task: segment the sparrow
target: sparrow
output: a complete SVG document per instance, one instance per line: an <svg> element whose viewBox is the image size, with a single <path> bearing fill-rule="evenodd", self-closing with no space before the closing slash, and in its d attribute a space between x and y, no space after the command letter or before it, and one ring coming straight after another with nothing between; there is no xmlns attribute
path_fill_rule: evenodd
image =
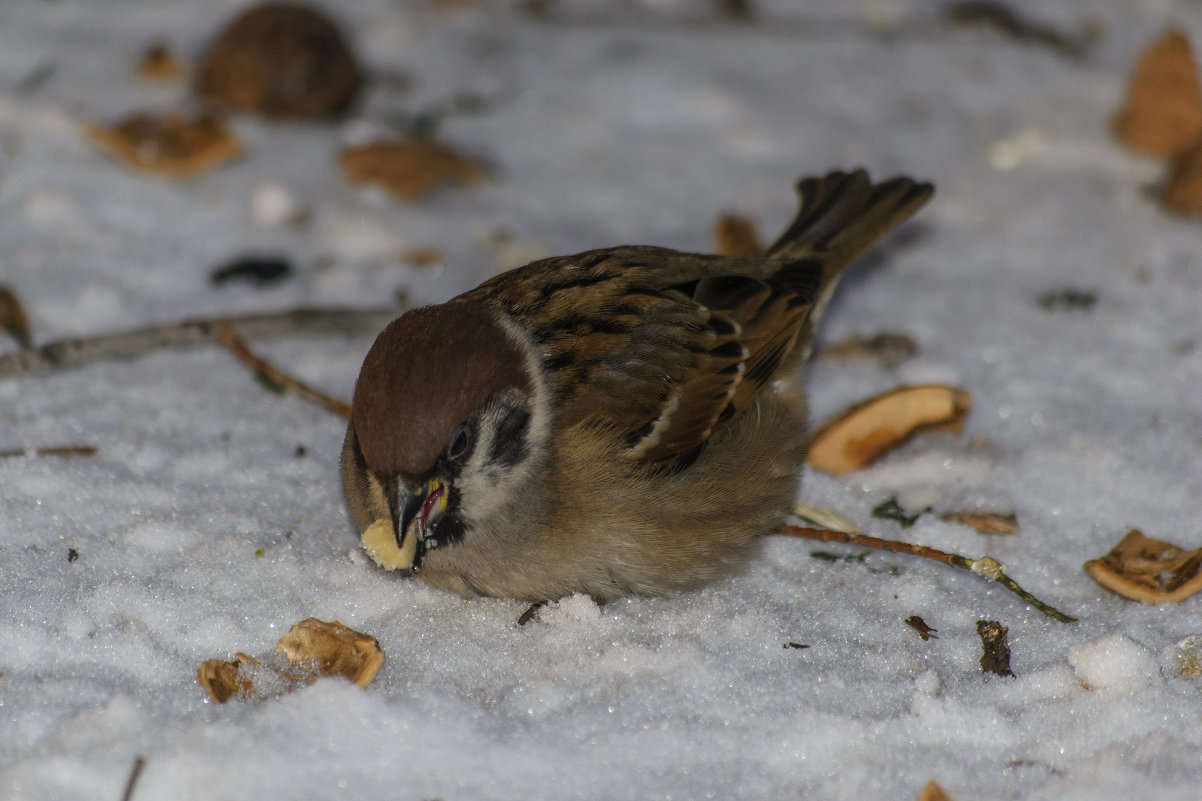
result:
<svg viewBox="0 0 1202 801"><path fill-rule="evenodd" d="M624 246L541 260L499 275L445 303L411 310L385 327L368 352L357 381L341 461L341 475L351 517L376 561L467 597L480 594L539 603L585 592L601 603L626 595L666 596L697 587L735 570L750 557L762 537L780 528L797 494L808 444L804 375L819 321L843 269L879 238L914 214L934 194L932 185L901 176L874 184L863 169L799 180L800 211L769 250L752 258L702 255L649 246Z"/></svg>

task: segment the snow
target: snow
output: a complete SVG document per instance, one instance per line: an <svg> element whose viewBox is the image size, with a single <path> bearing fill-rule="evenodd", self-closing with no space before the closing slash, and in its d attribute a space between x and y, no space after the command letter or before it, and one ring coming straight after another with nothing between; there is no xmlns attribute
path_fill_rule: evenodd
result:
<svg viewBox="0 0 1202 801"><path fill-rule="evenodd" d="M1185 0L1050 0L1011 4L1020 13L1072 32L1088 16L1102 32L1085 59L939 20L935 3L764 0L753 23L728 22L710 5L673 0L563 0L542 20L505 1L452 14L416 1L362 0L331 5L380 79L353 118L336 124L274 125L243 117L233 122L250 155L191 183L162 183L111 163L81 139L82 123L179 105L183 89L138 83L130 72L139 52L158 39L190 58L236 4L154 0L18 0L0 5L0 278L26 302L37 343L190 318L312 305L381 305L402 288L415 303L436 302L473 286L516 258L635 242L705 251L711 223L727 209L753 217L768 238L791 218L795 177L861 163L880 176L903 171L937 183L936 201L849 274L825 317L822 340L900 330L919 341L919 355L893 368L818 360L809 380L815 420L900 383L948 382L972 391L975 403L963 433L918 438L870 469L844 478L807 474L802 496L878 534L1002 561L1027 589L1080 620L1058 624L979 576L884 552L831 563L810 552L857 553L856 549L773 538L740 574L675 599L560 600L519 629L520 602L456 597L377 570L359 549L342 502L336 467L344 424L293 396L270 395L223 350L203 347L0 381L0 449L95 444L96 456L0 458L0 798L119 799L136 756L146 759L133 798L666 799L723 798L912 799L933 778L955 799L1198 799L1202 773L1202 683L1179 669L1202 635L1199 598L1160 607L1123 600L1098 586L1080 569L1134 527L1187 548L1201 546L1194 508L1202 492L1199 225L1163 215L1146 195L1162 168L1115 145L1106 130L1136 52L1173 21L1202 36L1202 8ZM202 660L270 652L289 626L313 615L378 637L388 661L366 691L334 679L267 702L211 704L193 678ZM339 146L438 108L442 139L492 165L494 181L405 205L343 184L334 161ZM251 345L312 384L347 398L370 338L308 336ZM1021 533L989 537L925 514L908 530L869 512L894 494L907 509L1015 511ZM242 255L287 253L296 274L272 288L209 284L208 271ZM1008 627L1014 678L981 673L977 620ZM1067 288L1097 293L1092 310L1044 310L1038 297ZM395 254L435 247L444 266L408 267ZM903 622L914 614L938 631L928 642Z"/></svg>

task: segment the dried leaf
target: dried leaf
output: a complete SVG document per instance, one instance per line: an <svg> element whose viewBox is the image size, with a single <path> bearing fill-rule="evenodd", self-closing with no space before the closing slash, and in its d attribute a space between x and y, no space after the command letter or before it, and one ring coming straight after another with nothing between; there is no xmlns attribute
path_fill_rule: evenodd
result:
<svg viewBox="0 0 1202 801"><path fill-rule="evenodd" d="M439 143L418 139L388 140L345 149L340 157L340 164L347 181L353 185L372 183L381 185L397 198L406 201L416 200L443 185L451 183L470 185L481 183L486 177L485 170L476 162Z"/></svg>
<svg viewBox="0 0 1202 801"><path fill-rule="evenodd" d="M1104 558L1086 561L1084 567L1091 577L1101 585L1127 598L1151 603L1174 602L1180 601L1202 590L1202 548L1187 551L1169 542L1149 538L1133 528Z"/></svg>
<svg viewBox="0 0 1202 801"><path fill-rule="evenodd" d="M919 791L918 801L951 801L950 797L944 791L933 779Z"/></svg>
<svg viewBox="0 0 1202 801"><path fill-rule="evenodd" d="M88 125L85 129L85 137L111 157L130 166L172 179L193 178L243 153L242 145L222 121L210 116L188 117L178 114L168 114L158 117L147 114L134 114L112 127L99 124Z"/></svg>
<svg viewBox="0 0 1202 801"><path fill-rule="evenodd" d="M136 70L138 77L144 80L158 82L165 82L178 81L185 77L187 70L184 64L177 59L165 43L155 43L148 47L141 57L137 65Z"/></svg>
<svg viewBox="0 0 1202 801"><path fill-rule="evenodd" d="M196 92L202 98L230 109L257 113L272 118L319 118L342 113L353 103L363 83L361 70L353 53L336 25L319 11L297 3L263 3L237 16L221 30L206 50L197 69Z"/></svg>
<svg viewBox="0 0 1202 801"><path fill-rule="evenodd" d="M0 286L0 327L16 340L22 348L32 348L32 339L31 330L27 315L22 304L13 291L5 286Z"/></svg>
<svg viewBox="0 0 1202 801"><path fill-rule="evenodd" d="M819 429L814 435L808 459L810 465L816 469L840 475L864 468L920 430L938 427L959 431L971 406L971 395L965 391L941 385L928 385L899 388L856 405Z"/></svg>
<svg viewBox="0 0 1202 801"><path fill-rule="evenodd" d="M765 251L755 224L752 220L732 213L728 213L721 216L715 224L713 233L714 241L714 252L719 255L738 257L747 257L759 255Z"/></svg>
<svg viewBox="0 0 1202 801"><path fill-rule="evenodd" d="M327 622L314 618L309 618L295 625L277 644L277 650L286 655L290 662L299 666L315 664L317 676L341 676L350 680L359 687L366 687L374 680L384 662L385 656L376 639L356 631L337 622Z"/></svg>
<svg viewBox="0 0 1202 801"><path fill-rule="evenodd" d="M942 521L968 526L981 533L1010 535L1018 532L1019 528L1016 516L1012 513L984 512L970 511L966 510L947 513L941 516Z"/></svg>
<svg viewBox="0 0 1202 801"><path fill-rule="evenodd" d="M885 367L892 367L912 357L918 350L917 344L913 338L905 334L889 332L885 332L869 337L852 337L821 348L818 355L822 358L855 361L866 361L873 362Z"/></svg>
<svg viewBox="0 0 1202 801"><path fill-rule="evenodd" d="M1134 70L1124 104L1113 120L1113 132L1120 141L1134 150L1162 157L1174 157L1202 135L1202 97L1195 63L1188 38L1179 28L1173 27L1141 54Z"/></svg>
<svg viewBox="0 0 1202 801"><path fill-rule="evenodd" d="M931 639L939 639L936 635L937 630L927 625L923 619L917 615L912 615L904 621L907 625L916 630L923 641L928 641Z"/></svg>
<svg viewBox="0 0 1202 801"><path fill-rule="evenodd" d="M983 653L980 662L981 670L1001 676L1013 676L1010 666L1010 650L1007 640L1008 628L995 621L979 620L977 624L977 631L982 643Z"/></svg>

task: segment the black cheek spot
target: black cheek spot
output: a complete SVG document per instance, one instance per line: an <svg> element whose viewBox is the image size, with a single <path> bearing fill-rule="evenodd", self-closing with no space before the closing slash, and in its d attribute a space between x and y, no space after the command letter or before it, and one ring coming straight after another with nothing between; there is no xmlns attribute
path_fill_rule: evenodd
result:
<svg viewBox="0 0 1202 801"><path fill-rule="evenodd" d="M466 525L461 516L459 507L454 502L454 495L448 504L448 508L436 526L434 533L438 548L459 544L464 540L466 532Z"/></svg>
<svg viewBox="0 0 1202 801"><path fill-rule="evenodd" d="M488 462L492 466L512 468L524 460L528 451L527 438L531 422L531 414L526 407L517 407L505 416L496 429L491 443Z"/></svg>

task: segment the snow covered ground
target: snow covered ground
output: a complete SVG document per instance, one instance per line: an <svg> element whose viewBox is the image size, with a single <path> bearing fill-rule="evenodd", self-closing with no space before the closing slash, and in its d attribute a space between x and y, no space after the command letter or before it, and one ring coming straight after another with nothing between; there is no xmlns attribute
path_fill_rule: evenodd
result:
<svg viewBox="0 0 1202 801"><path fill-rule="evenodd" d="M847 278L825 318L823 341L893 330L915 337L920 353L895 368L820 360L810 374L815 419L898 384L942 381L969 389L975 400L963 434L919 438L861 474L807 475L802 496L879 534L1006 562L1020 584L1081 620L1058 624L982 579L926 561L880 553L835 563L810 554L857 549L773 539L742 573L684 597L596 604L570 597L518 629L519 602L455 597L377 570L360 551L343 507L336 466L344 423L295 397L270 395L223 349L174 351L0 382L0 449L89 444L96 456L0 458L0 798L120 799L136 757L146 760L133 798L655 799L770 798L911 800L933 778L955 799L1198 799L1202 793L1202 680L1177 676L1177 643L1202 633L1202 599L1157 607L1124 600L1093 583L1080 564L1107 551L1130 528L1196 548L1202 453L1202 226L1164 216L1146 196L1162 167L1118 148L1106 130L1137 51L1173 20L1202 37L1202 6L1187 0L1044 0L1011 7L1072 34L1087 17L1100 33L1084 59L986 28L949 24L933 2L764 0L752 22L731 21L700 0L561 0L541 19L504 0L483 9L436 13L424 1L362 0L333 5L377 79L357 113L334 125L279 125L236 119L249 156L190 183L165 183L109 162L79 136L83 123L180 105L183 88L138 83L131 66L154 39L189 57L240 3L173 0L10 0L0 5L0 278L26 302L37 343L182 319L307 305L380 305L401 288L417 303L441 301L519 259L631 242L708 250L712 220L727 209L753 217L768 238L792 216L794 177L844 165L935 181L936 201ZM276 700L211 704L193 678L202 660L268 652L291 625L308 616L339 621L378 638L388 661L368 690L332 679ZM408 205L344 184L334 163L338 148L441 107L440 138L494 166L494 181ZM315 385L347 398L370 339L323 336L251 345ZM926 514L908 531L869 512L894 494L906 508L1013 510L1022 525L1017 536L986 536ZM287 254L296 275L271 289L210 285L209 270L246 253ZM252 200L266 183L281 186L311 214L302 228L255 224ZM982 674L977 620L1008 626L1014 677ZM1097 295L1092 309L1044 309L1038 298L1070 288ZM395 253L436 246L445 268L406 267ZM914 614L939 631L927 642L902 621Z"/></svg>

